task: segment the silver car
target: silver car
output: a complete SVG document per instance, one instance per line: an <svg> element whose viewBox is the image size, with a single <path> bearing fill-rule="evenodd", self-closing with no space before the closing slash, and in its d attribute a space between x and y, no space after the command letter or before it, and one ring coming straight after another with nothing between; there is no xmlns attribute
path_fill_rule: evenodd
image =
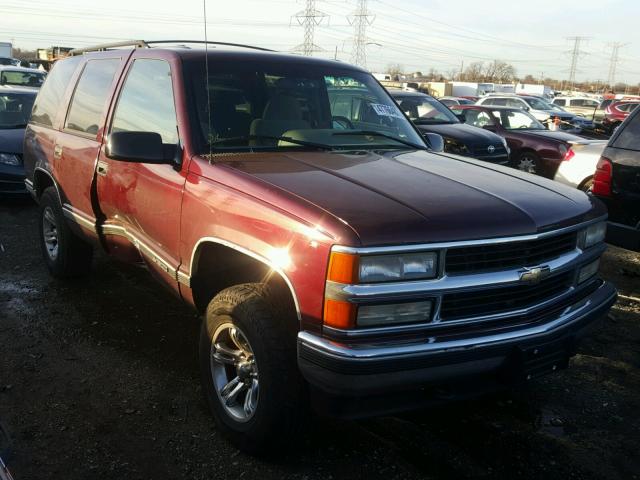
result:
<svg viewBox="0 0 640 480"><path fill-rule="evenodd" d="M607 141L594 141L584 144L572 144L570 151L574 154L568 153L560 164L558 169L555 175L554 180L587 192L591 190L593 182L593 176L595 172L597 163L603 151L607 144Z"/></svg>

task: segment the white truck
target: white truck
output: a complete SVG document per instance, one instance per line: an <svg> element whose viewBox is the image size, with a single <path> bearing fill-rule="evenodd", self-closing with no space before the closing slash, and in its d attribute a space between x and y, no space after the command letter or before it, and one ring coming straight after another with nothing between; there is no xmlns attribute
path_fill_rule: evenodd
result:
<svg viewBox="0 0 640 480"><path fill-rule="evenodd" d="M516 87L515 93L519 94L544 96L545 98L552 99L554 95L552 88L546 85L536 84L524 84L518 83Z"/></svg>
<svg viewBox="0 0 640 480"><path fill-rule="evenodd" d="M13 56L13 52L12 43L8 42L0 42L0 57L12 58Z"/></svg>

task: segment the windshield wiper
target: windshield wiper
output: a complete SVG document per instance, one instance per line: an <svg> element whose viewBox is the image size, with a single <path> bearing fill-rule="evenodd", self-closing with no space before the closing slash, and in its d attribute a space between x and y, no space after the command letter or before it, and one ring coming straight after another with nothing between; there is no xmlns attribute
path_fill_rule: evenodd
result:
<svg viewBox="0 0 640 480"><path fill-rule="evenodd" d="M427 147L418 145L395 136L376 131L362 130L344 130L346 131L336 132L331 135L340 136L355 135L372 136L376 136L385 138L390 139L410 147L414 149L421 150L428 150Z"/></svg>
<svg viewBox="0 0 640 480"><path fill-rule="evenodd" d="M270 140L285 141L294 144L322 150L333 150L334 146L319 143L311 142L295 139L291 137L283 136L253 135L245 135L247 136L232 137L220 139L208 143L212 146L226 144L224 143L254 140Z"/></svg>

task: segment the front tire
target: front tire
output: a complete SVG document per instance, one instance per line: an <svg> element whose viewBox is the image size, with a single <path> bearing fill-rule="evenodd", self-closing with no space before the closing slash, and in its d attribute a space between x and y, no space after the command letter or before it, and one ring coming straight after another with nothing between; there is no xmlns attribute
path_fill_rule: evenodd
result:
<svg viewBox="0 0 640 480"><path fill-rule="evenodd" d="M39 227L41 248L44 260L51 274L57 278L70 278L86 275L90 270L93 253L91 245L79 238L67 225L56 191L53 187L48 187L43 193L39 202L39 213L40 218Z"/></svg>
<svg viewBox="0 0 640 480"><path fill-rule="evenodd" d="M239 449L253 453L272 453L281 446L297 443L293 438L303 425L307 404L304 392L304 383L297 368L296 355L296 329L292 327L292 312L283 311L281 302L276 302L271 290L264 284L244 284L231 287L219 293L209 304L202 326L200 340L200 360L203 390L218 427Z"/></svg>

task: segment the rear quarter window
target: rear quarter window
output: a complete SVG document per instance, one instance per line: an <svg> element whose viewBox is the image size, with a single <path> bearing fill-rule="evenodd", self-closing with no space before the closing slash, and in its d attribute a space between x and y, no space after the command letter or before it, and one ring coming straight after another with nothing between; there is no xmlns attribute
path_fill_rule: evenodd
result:
<svg viewBox="0 0 640 480"><path fill-rule="evenodd" d="M640 151L640 114L636 114L620 127L621 131L615 140L612 146L617 148Z"/></svg>
<svg viewBox="0 0 640 480"><path fill-rule="evenodd" d="M67 59L57 61L48 75L37 97L33 110L31 118L31 122L45 126L52 127L71 79L77 67L81 60L81 57L74 57Z"/></svg>
<svg viewBox="0 0 640 480"><path fill-rule="evenodd" d="M116 72L121 62L121 59L105 59L101 60L92 60L88 61L82 73L75 90L68 115L65 128L93 136L95 136L99 130L108 95Z"/></svg>

